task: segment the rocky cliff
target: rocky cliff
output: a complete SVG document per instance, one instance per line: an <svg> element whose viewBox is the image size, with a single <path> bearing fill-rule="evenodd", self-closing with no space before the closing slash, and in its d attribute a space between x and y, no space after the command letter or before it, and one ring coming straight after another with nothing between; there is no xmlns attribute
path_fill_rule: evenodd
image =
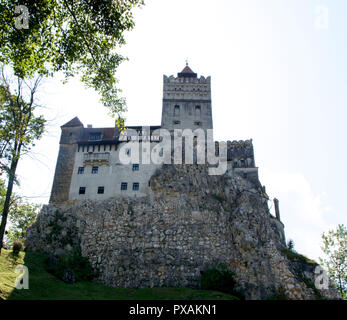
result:
<svg viewBox="0 0 347 320"><path fill-rule="evenodd" d="M315 299L319 298L336 299L340 297L336 289L317 290L314 286L316 264L286 249L284 240L277 221L270 215L267 204L267 200L260 186L228 172L222 176L209 176L204 165L164 165L150 180L152 194L144 198L114 198L100 202L90 201L72 203L64 207L44 206L37 220L27 231L27 249L49 253L60 254L75 247L81 248L82 255L88 258L97 274L96 281L107 285L125 287L182 286L197 287L202 272L218 264L227 265L234 273L238 287L245 295L247 299L264 299L281 294L291 299Z"/></svg>

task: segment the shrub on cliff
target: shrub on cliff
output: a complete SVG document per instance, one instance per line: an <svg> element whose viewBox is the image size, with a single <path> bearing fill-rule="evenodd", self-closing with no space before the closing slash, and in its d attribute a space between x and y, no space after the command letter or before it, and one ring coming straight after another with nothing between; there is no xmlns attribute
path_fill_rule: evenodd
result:
<svg viewBox="0 0 347 320"><path fill-rule="evenodd" d="M91 280L94 275L93 270L87 258L82 257L81 253L79 249L74 249L72 253L68 253L57 256L49 256L46 261L46 270L60 279L67 283L73 283L79 281L87 280Z"/></svg>
<svg viewBox="0 0 347 320"><path fill-rule="evenodd" d="M241 299L244 299L244 294L240 292L240 291L236 289L236 282L234 278L234 273L230 271L226 265L220 264L203 272L200 279L200 285L202 289L207 290L214 290L231 294Z"/></svg>
<svg viewBox="0 0 347 320"><path fill-rule="evenodd" d="M18 255L19 253L23 248L23 243L19 240L15 239L13 242L12 250L13 254L14 255Z"/></svg>

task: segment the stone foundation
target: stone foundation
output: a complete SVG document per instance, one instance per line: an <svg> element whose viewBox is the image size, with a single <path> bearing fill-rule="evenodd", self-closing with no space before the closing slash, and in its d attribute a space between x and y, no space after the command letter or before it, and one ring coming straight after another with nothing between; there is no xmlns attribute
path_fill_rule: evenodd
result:
<svg viewBox="0 0 347 320"><path fill-rule="evenodd" d="M133 288L161 286L181 286L198 287L201 272L219 263L226 264L234 274L239 287L245 294L247 299L264 299L277 294L281 289L290 299L317 299L317 293L306 285L298 273L297 264L289 260L283 253L284 244L282 235L273 226L273 222L267 206L267 201L258 185L254 185L229 171L222 176L209 176L205 166L191 165L180 166L164 165L151 179L152 194L144 198L117 198L101 201L87 201L71 204L65 208L49 205L44 207L36 222L29 229L27 235L27 249L59 254L80 246L83 256L88 258L97 274L95 281L112 286ZM300 269L310 281L314 280L314 264L302 264ZM330 299L341 298L335 289L320 291L321 296Z"/></svg>

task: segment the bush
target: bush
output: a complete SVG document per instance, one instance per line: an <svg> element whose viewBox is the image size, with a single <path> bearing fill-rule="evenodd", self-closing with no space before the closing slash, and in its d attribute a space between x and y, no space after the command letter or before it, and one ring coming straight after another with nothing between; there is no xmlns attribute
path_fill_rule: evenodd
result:
<svg viewBox="0 0 347 320"><path fill-rule="evenodd" d="M300 262L308 264L312 264L317 265L317 262L308 258L305 256L298 253L292 249L293 250L286 248L281 249L282 255L286 256L290 261L295 262Z"/></svg>
<svg viewBox="0 0 347 320"><path fill-rule="evenodd" d="M289 250L295 252L294 247L294 241L291 239L290 239L287 244L288 251Z"/></svg>
<svg viewBox="0 0 347 320"><path fill-rule="evenodd" d="M227 266L220 264L216 266L203 272L200 281L200 285L202 289L207 290L214 290L231 294L241 299L244 299L244 294L239 291L235 289L236 283L234 277L234 273L229 270Z"/></svg>
<svg viewBox="0 0 347 320"><path fill-rule="evenodd" d="M23 243L20 241L16 239L13 242L12 251L14 255L18 255L19 253L23 248Z"/></svg>
<svg viewBox="0 0 347 320"><path fill-rule="evenodd" d="M73 283L79 281L87 280L91 280L94 276L93 270L87 258L82 257L81 253L79 249L75 249L72 253L64 254L60 256L56 256L50 255L46 261L46 270L60 279L67 283Z"/></svg>

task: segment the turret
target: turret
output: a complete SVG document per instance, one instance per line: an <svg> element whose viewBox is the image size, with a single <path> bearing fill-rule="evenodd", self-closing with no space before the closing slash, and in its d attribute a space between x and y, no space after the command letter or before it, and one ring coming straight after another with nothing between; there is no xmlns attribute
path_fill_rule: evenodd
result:
<svg viewBox="0 0 347 320"><path fill-rule="evenodd" d="M76 117L65 124L61 128L61 132L60 145L58 157L56 166L54 179L52 189L50 200L50 204L60 204L69 199L69 193L71 181L75 160L75 154L77 150L77 143L81 136L84 127L81 121Z"/></svg>

